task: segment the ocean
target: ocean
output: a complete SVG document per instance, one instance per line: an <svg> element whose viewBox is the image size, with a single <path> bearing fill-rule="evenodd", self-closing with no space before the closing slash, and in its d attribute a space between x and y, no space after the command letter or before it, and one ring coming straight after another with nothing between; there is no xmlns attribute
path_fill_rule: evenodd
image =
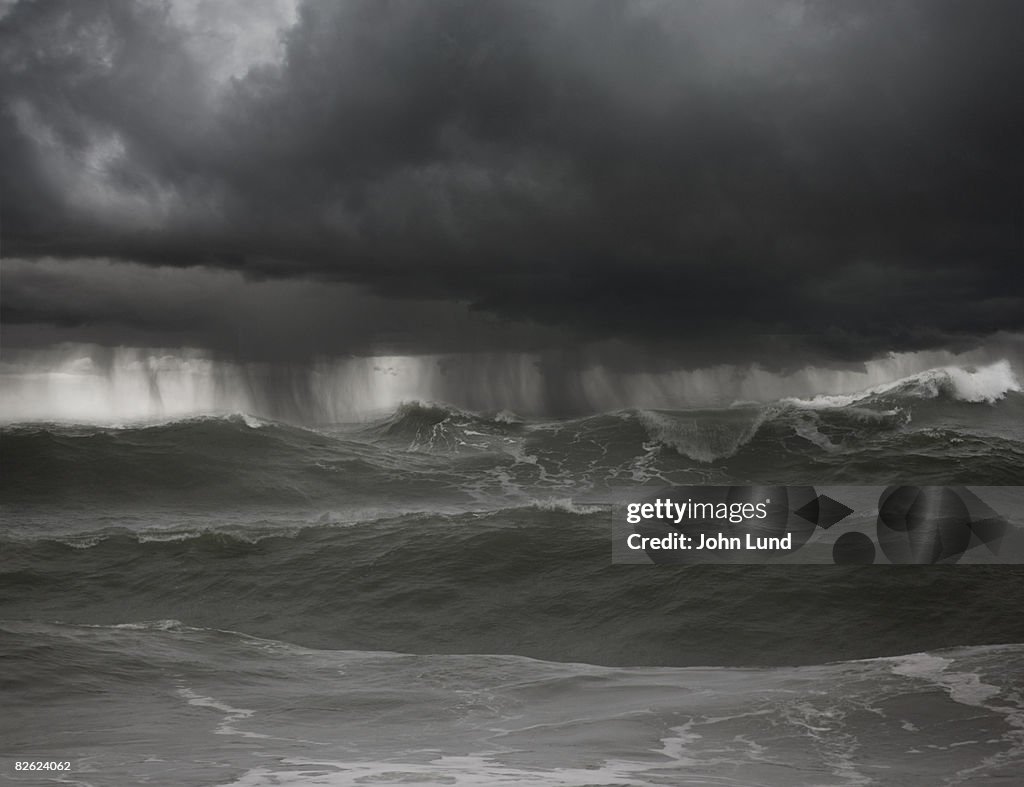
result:
<svg viewBox="0 0 1024 787"><path fill-rule="evenodd" d="M1024 485L1024 392L1013 374L981 378L970 370L944 367L857 394L682 410L623 410L569 419L532 418L413 401L373 420L338 424L288 423L240 413L114 424L8 423L0 435L0 683L0 778L25 784L174 785L863 785L1018 784L1024 761L1024 567L1004 565L880 566L613 566L607 500L624 491L678 484ZM23 762L58 764L62 769L18 770ZM1022 527L1023 511L1006 511L1013 526Z"/></svg>

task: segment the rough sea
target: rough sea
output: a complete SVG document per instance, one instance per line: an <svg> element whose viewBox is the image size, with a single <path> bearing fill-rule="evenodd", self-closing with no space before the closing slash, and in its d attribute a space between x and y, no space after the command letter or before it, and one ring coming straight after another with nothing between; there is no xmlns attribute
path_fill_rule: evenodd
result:
<svg viewBox="0 0 1024 787"><path fill-rule="evenodd" d="M1012 374L981 380L969 370L946 367L861 393L697 410L621 410L569 420L535 419L414 402L371 422L303 426L236 414L99 426L70 423L10 423L0 433L0 778L25 784L130 785L870 785L1021 784L1024 762L1024 566L613 566L606 499L620 490L676 484L904 484L1024 485L1024 395ZM68 763L67 771L16 771L23 761ZM1013 526L1022 527L1024 511L1008 511Z"/></svg>

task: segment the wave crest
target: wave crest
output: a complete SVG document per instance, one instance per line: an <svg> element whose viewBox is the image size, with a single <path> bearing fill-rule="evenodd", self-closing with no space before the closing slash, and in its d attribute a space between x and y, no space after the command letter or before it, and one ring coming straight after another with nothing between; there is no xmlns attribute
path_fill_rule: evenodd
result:
<svg viewBox="0 0 1024 787"><path fill-rule="evenodd" d="M373 438L383 440L398 440L405 444L406 450L417 451L425 450L458 451L463 449L482 450L499 450L507 435L521 428L524 422L513 414L503 411L491 416L475 413L447 404L432 402L411 401L403 403L390 415L368 426L365 433Z"/></svg>
<svg viewBox="0 0 1024 787"><path fill-rule="evenodd" d="M824 394L805 399L789 398L782 400L786 404L813 409L824 409L844 407L867 401L889 398L924 399L946 398L959 402L993 404L1005 398L1007 394L1024 391L1009 362L1004 359L989 365L980 367L966 367L950 366L931 369L852 394L836 395Z"/></svg>

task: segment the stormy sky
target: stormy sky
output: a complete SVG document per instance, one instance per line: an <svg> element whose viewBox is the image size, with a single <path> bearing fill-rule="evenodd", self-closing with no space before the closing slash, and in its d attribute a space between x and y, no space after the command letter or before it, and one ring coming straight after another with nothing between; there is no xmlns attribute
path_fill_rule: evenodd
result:
<svg viewBox="0 0 1024 787"><path fill-rule="evenodd" d="M75 341L153 347L197 347L242 360L272 361L371 353L542 352L558 359L572 348L603 347L611 363L698 367L721 362L779 367L859 362L893 351L970 348L993 334L1024 331L1024 4L1018 0L842 2L580 2L198 0L176 1L22 0L0 4L0 240L4 342L8 349Z"/></svg>

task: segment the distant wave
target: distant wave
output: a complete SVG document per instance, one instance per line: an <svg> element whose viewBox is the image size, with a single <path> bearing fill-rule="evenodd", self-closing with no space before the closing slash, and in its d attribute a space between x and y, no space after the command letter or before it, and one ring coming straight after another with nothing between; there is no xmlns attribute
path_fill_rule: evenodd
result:
<svg viewBox="0 0 1024 787"><path fill-rule="evenodd" d="M809 398L788 398L781 401L785 403L808 408L824 408L847 407L854 404L886 397L901 397L909 399L932 399L943 397L962 402L992 404L1001 400L1008 394L1024 390L1007 359L986 366L975 368L967 368L952 366L932 369L856 393L840 395L823 394Z"/></svg>
<svg viewBox="0 0 1024 787"><path fill-rule="evenodd" d="M274 427L312 431L307 427L261 417L246 412L193 414L178 417L150 418L100 423L59 420L33 420L8 423L0 426L5 432L16 434L39 432L50 432L81 436L86 436L108 432L129 432L155 430L201 428L207 425L231 425L255 429Z"/></svg>
<svg viewBox="0 0 1024 787"><path fill-rule="evenodd" d="M912 416L908 409L898 407L882 410L856 406L834 407L826 414L817 412L818 408L803 408L790 403L775 404L713 411L638 411L638 416L651 440L698 462L708 464L731 458L759 438L771 435L780 440L787 435L794 435L829 453L842 448L835 438L865 437L894 430L909 424Z"/></svg>
<svg viewBox="0 0 1024 787"><path fill-rule="evenodd" d="M815 396L809 399L787 398L769 404L737 403L725 410L636 411L650 438L695 461L710 463L733 457L766 430L788 431L829 452L842 449L835 441L836 434L865 436L874 431L891 431L912 423L915 402L943 400L953 403L994 405L1023 389L1007 360L991 365L974 369L955 367L936 368L853 394Z"/></svg>
<svg viewBox="0 0 1024 787"><path fill-rule="evenodd" d="M522 426L524 422L512 413L500 411L492 415L476 413L447 404L432 402L409 401L401 404L392 414L369 424L361 430L364 435L373 439L394 442L410 450L418 451L496 448L494 439L516 433Z"/></svg>

